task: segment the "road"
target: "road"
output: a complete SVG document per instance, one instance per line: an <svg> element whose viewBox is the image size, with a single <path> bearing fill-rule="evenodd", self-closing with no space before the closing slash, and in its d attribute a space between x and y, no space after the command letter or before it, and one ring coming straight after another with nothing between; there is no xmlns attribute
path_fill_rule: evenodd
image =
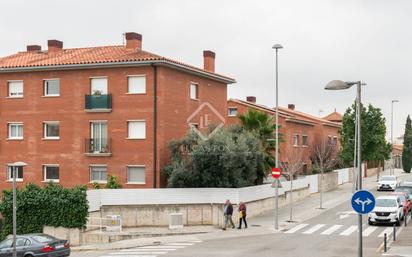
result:
<svg viewBox="0 0 412 257"><path fill-rule="evenodd" d="M330 209L325 210L319 215L299 223L294 224L288 229L278 232L267 233L263 235L237 236L222 238L218 237L212 238L206 235L199 235L196 240L167 244L148 246L122 250L99 252L85 252L73 253L72 256L93 257L155 257L159 256L172 257L213 257L217 256L232 257L267 257L279 256L286 257L334 257L357 256L358 235L357 228L357 218L350 205L350 201L348 200ZM377 250L383 242L383 234L391 235L394 228L383 226L368 226L367 217L363 216L363 223L364 257L382 256ZM375 197L386 193L371 190ZM250 226L254 225L252 220Z"/></svg>

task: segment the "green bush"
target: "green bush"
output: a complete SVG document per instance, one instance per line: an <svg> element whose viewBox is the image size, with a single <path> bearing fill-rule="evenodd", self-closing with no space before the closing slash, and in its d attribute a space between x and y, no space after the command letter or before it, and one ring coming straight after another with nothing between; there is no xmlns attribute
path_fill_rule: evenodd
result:
<svg viewBox="0 0 412 257"><path fill-rule="evenodd" d="M114 175L109 175L107 181L106 188L109 189L118 189L122 188L122 186L118 180L118 177Z"/></svg>
<svg viewBox="0 0 412 257"><path fill-rule="evenodd" d="M42 232L44 226L48 226L72 228L84 228L87 222L88 206L86 191L88 189L84 186L75 187L70 189L64 188L60 185L50 184L43 188L33 184L29 184L24 188L17 191L17 233L21 234ZM8 235L12 233L12 190L4 190L2 200L0 203L0 212L4 219L4 225L0 235L0 239L4 238Z"/></svg>

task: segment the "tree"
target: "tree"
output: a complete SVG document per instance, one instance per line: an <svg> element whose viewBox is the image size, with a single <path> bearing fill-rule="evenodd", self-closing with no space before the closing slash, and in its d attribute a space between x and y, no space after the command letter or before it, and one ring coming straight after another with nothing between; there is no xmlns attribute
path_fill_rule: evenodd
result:
<svg viewBox="0 0 412 257"><path fill-rule="evenodd" d="M323 209L323 183L324 175L323 177L324 172L330 170L336 166L337 162L337 147L334 143L327 140L325 135L321 135L316 138L312 146L311 155L312 166L313 165L315 169L319 170L321 175L320 180L320 209Z"/></svg>
<svg viewBox="0 0 412 257"><path fill-rule="evenodd" d="M389 159L392 146L386 142L385 135L386 137L386 130L385 119L380 109L376 108L369 104L368 109L362 106L361 111L361 155L362 161L380 161ZM355 103L352 107L347 109L343 117L342 129L340 130L341 140L341 149L340 156L345 165L353 164L354 152L355 115Z"/></svg>
<svg viewBox="0 0 412 257"><path fill-rule="evenodd" d="M268 172L275 164L275 159L274 155L276 142L274 138L275 138L276 125L274 121L274 117L269 115L264 112L252 109L250 109L244 114L238 116L241 122L241 127L245 130L257 134L261 142L262 147L265 151L264 174L266 176ZM281 132L279 134L279 142L283 141Z"/></svg>
<svg viewBox="0 0 412 257"><path fill-rule="evenodd" d="M194 133L190 133L183 139L171 142L170 147L172 155L170 164L164 169L169 176L168 183L168 187L228 187L235 188L255 185L264 178L258 176L264 168L265 152L261 145L258 137L253 133L246 131L233 131L230 129L223 129L215 133L209 140L204 140Z"/></svg>
<svg viewBox="0 0 412 257"><path fill-rule="evenodd" d="M412 165L412 128L410 116L408 114L405 127L404 138L404 142L402 156L402 160L403 170L408 173L412 172L411 171Z"/></svg>
<svg viewBox="0 0 412 257"><path fill-rule="evenodd" d="M298 172L302 170L304 164L303 159L303 152L302 148L298 148L294 147L290 152L289 150L285 157L285 161L281 163L282 170L289 176L290 182L290 195L289 199L290 209L290 215L289 222L293 222L293 183L294 175Z"/></svg>

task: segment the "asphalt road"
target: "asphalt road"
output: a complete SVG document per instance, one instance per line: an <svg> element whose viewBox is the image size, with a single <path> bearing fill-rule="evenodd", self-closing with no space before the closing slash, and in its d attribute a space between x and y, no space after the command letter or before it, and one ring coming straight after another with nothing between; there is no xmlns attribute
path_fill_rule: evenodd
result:
<svg viewBox="0 0 412 257"><path fill-rule="evenodd" d="M199 236L199 240L168 244L150 246L114 251L74 252L71 256L94 257L155 257L159 256L172 257L213 257L217 256L232 257L271 257L275 256L290 257L334 257L357 256L358 235L357 226L357 216L353 211L348 200L333 208L326 210L319 215L301 223L297 223L288 230L262 235L222 238L210 238ZM367 216L363 216L363 252L365 257L382 256L377 250L383 242L383 233L392 234L393 228L384 226L368 226L367 221ZM371 190L375 197L387 193Z"/></svg>

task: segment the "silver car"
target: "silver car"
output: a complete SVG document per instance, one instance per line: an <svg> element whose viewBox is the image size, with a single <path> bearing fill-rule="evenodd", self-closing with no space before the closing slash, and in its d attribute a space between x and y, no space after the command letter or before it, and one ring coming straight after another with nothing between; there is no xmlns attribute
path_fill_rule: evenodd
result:
<svg viewBox="0 0 412 257"><path fill-rule="evenodd" d="M63 257L70 256L70 246L68 240L61 240L46 234L29 234L25 235L18 235L16 241L16 249L18 257L35 257L39 256L44 257ZM0 257L13 257L13 239L9 237L0 243Z"/></svg>

